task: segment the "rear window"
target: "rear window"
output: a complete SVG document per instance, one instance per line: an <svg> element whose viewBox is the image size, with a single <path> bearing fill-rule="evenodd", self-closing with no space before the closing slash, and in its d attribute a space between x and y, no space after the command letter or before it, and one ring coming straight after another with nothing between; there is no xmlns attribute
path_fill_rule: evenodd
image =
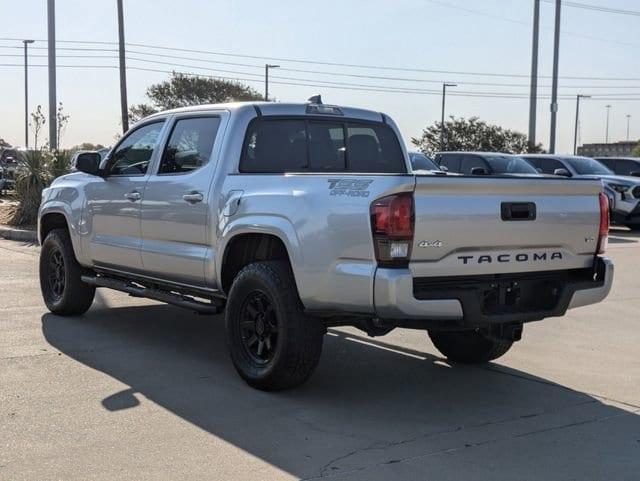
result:
<svg viewBox="0 0 640 481"><path fill-rule="evenodd" d="M406 166L401 148L396 135L389 126L382 124L329 120L260 118L251 122L246 136L240 163L240 171L258 173L311 172L406 173Z"/></svg>

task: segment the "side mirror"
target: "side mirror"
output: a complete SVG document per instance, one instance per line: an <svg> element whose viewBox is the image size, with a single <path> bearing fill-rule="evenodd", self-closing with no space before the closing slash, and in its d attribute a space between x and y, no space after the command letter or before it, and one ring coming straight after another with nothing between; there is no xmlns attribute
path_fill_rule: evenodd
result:
<svg viewBox="0 0 640 481"><path fill-rule="evenodd" d="M543 173L543 172L542 168L538 167L537 166L536 171L541 174Z"/></svg>
<svg viewBox="0 0 640 481"><path fill-rule="evenodd" d="M559 168L554 170L554 175L559 176L567 177L571 177L571 175L569 171L567 169L563 168Z"/></svg>
<svg viewBox="0 0 640 481"><path fill-rule="evenodd" d="M440 170L445 172L449 172L449 168L448 167L444 165L440 165Z"/></svg>
<svg viewBox="0 0 640 481"><path fill-rule="evenodd" d="M487 170L483 167L473 167L471 170L471 175L488 175L488 174Z"/></svg>
<svg viewBox="0 0 640 481"><path fill-rule="evenodd" d="M640 177L640 171L631 171L629 175L631 176Z"/></svg>
<svg viewBox="0 0 640 481"><path fill-rule="evenodd" d="M85 152L78 154L75 164L75 170L83 172L92 175L99 175L99 167L101 160L101 155L95 152Z"/></svg>

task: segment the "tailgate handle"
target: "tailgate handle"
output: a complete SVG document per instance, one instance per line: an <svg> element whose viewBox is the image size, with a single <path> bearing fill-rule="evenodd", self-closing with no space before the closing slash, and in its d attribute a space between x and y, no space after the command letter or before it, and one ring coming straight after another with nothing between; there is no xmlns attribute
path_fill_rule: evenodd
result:
<svg viewBox="0 0 640 481"><path fill-rule="evenodd" d="M503 221L530 221L536 219L536 205L532 202L503 202L501 205L501 217Z"/></svg>

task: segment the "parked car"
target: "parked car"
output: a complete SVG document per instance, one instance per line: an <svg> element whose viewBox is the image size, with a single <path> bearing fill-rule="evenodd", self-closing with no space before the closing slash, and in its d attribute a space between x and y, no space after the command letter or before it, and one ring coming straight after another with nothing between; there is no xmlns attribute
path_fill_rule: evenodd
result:
<svg viewBox="0 0 640 481"><path fill-rule="evenodd" d="M617 175L640 177L640 158L630 157L596 157L595 159L602 163Z"/></svg>
<svg viewBox="0 0 640 481"><path fill-rule="evenodd" d="M442 169L448 172L459 173L465 175L519 175L540 176L540 174L528 163L520 157L513 155L501 153L475 152L443 152L435 154L435 161Z"/></svg>
<svg viewBox="0 0 640 481"><path fill-rule="evenodd" d="M604 185L605 191L611 200L611 219L614 223L626 226L633 230L640 230L640 178L636 177L617 175L607 167L598 161L588 157L541 154L527 154L522 156L541 172L558 176L582 179L600 179Z"/></svg>
<svg viewBox="0 0 640 481"><path fill-rule="evenodd" d="M16 173L18 168L19 162L18 162L24 152L23 150L16 148L4 148L0 153L0 168L2 169L3 189L5 190L14 188L15 184Z"/></svg>
<svg viewBox="0 0 640 481"><path fill-rule="evenodd" d="M613 264L603 256L608 230L608 208L599 180L578 182L560 178L488 177L414 175L396 123L380 112L321 104L316 97L313 102L296 104L256 102L189 107L153 114L130 129L103 161L96 152L78 155L76 172L58 178L43 193L38 224L41 290L47 308L58 315L80 315L90 308L97 287L104 287L181 306L207 315L225 311L226 336L233 364L247 384L270 391L295 386L309 378L318 363L327 327L352 325L375 337L399 327L427 330L436 347L453 362L483 363L504 355L521 336L524 323L562 315L569 309L599 302L608 295L613 277Z"/></svg>

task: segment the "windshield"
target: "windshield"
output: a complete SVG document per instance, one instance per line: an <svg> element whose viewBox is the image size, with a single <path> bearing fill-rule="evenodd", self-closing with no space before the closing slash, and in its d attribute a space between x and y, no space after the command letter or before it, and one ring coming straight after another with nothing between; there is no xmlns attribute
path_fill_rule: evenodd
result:
<svg viewBox="0 0 640 481"><path fill-rule="evenodd" d="M615 175L612 171L603 165L599 162L591 158L585 157L574 157L566 159L566 160L577 173L581 175Z"/></svg>
<svg viewBox="0 0 640 481"><path fill-rule="evenodd" d="M440 168L434 163L435 162L423 154L415 153L409 153L411 163L413 170L440 170Z"/></svg>
<svg viewBox="0 0 640 481"><path fill-rule="evenodd" d="M524 174L534 174L539 175L538 171L522 158L520 157L509 155L484 155L492 170L496 174L509 174L513 173Z"/></svg>

